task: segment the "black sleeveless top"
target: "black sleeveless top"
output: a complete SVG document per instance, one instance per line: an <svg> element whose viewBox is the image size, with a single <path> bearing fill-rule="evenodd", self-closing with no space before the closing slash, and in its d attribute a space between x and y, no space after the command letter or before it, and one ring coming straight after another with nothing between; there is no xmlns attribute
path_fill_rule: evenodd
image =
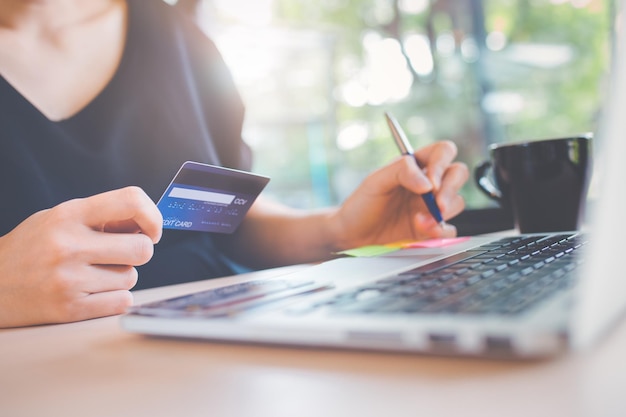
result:
<svg viewBox="0 0 626 417"><path fill-rule="evenodd" d="M129 15L126 45L120 65L112 80L96 98L77 114L65 120L55 122L48 119L0 76L0 225L0 235L5 235L31 214L69 199L88 196L130 185L140 186L156 202L182 163L191 160L247 170L251 167L250 151L241 138L244 109L230 75L214 45L193 22L162 1L129 0ZM219 235L165 230L162 241L155 247L155 255L149 263L139 268L140 275L137 289L233 274L232 264L219 252Z"/></svg>

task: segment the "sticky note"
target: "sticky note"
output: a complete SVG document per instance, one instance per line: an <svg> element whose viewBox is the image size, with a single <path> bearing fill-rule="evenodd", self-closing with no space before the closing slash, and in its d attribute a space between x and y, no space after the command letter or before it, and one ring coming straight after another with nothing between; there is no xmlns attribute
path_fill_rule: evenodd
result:
<svg viewBox="0 0 626 417"><path fill-rule="evenodd" d="M435 248L448 246L467 241L470 237L458 237L454 238L449 238L431 239L419 241L404 241L391 243L383 245L368 245L339 252L337 253L355 257L370 257L382 255L402 249L417 248Z"/></svg>
<svg viewBox="0 0 626 417"><path fill-rule="evenodd" d="M396 251L402 248L398 247L390 246L384 245L368 245L343 251L337 253L355 257L368 257L377 256Z"/></svg>
<svg viewBox="0 0 626 417"><path fill-rule="evenodd" d="M402 248L432 248L443 247L448 246L467 241L470 238L466 236L467 237L446 238L432 239L421 241L410 242L402 244Z"/></svg>

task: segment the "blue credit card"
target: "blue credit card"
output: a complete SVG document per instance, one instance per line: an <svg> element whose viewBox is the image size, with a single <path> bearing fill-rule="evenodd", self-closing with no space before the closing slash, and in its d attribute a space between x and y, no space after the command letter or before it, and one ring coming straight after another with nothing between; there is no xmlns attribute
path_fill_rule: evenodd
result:
<svg viewBox="0 0 626 417"><path fill-rule="evenodd" d="M171 229L223 233L233 233L242 221L252 204L269 181L268 177L257 174L195 162L187 161L181 167L157 204L163 216L163 228Z"/></svg>

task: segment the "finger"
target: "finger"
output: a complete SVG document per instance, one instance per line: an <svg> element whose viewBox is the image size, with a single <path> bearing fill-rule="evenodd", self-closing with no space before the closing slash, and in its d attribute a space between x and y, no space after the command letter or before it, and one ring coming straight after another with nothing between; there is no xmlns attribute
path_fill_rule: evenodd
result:
<svg viewBox="0 0 626 417"><path fill-rule="evenodd" d="M465 164L458 162L450 165L449 169L444 174L442 181L442 186L436 198L439 206L440 207L445 218L450 218L459 214L465 208L465 201L459 192L468 179L469 177L469 170Z"/></svg>
<svg viewBox="0 0 626 417"><path fill-rule="evenodd" d="M375 171L364 179L359 186L359 193L364 195L382 195L396 192L399 186L403 187L415 193L423 193L431 190L432 188L429 180L418 167L414 159L410 156L403 156Z"/></svg>
<svg viewBox="0 0 626 417"><path fill-rule="evenodd" d="M389 171L388 175L383 178L388 181L385 185L385 189L391 191L397 189L398 185L399 185L415 193L422 194L432 190L432 185L430 180L419 166L414 157L410 156L403 156L397 161L386 167Z"/></svg>
<svg viewBox="0 0 626 417"><path fill-rule="evenodd" d="M455 226L448 223L444 223L442 224L438 222L428 213L422 212L418 212L415 216L416 227L425 238L444 238L455 237L457 233L457 230Z"/></svg>
<svg viewBox="0 0 626 417"><path fill-rule="evenodd" d="M457 195L450 200L449 200L446 206L445 211L445 215L443 215L445 219L450 219L455 217L461 213L465 208L465 201L463 197L459 195Z"/></svg>
<svg viewBox="0 0 626 417"><path fill-rule="evenodd" d="M81 283L83 291L91 294L96 293L121 290L130 290L136 285L138 277L138 273L135 267L123 265L93 265L88 267L90 271L86 271L85 275L89 276L89 280Z"/></svg>
<svg viewBox="0 0 626 417"><path fill-rule="evenodd" d="M445 171L441 180L441 187L437 196L443 200L452 198L457 195L469 178L469 170L465 164L460 162L457 162L450 165L448 169Z"/></svg>
<svg viewBox="0 0 626 417"><path fill-rule="evenodd" d="M151 259L154 253L154 243L148 236L141 234L105 233L104 232L92 231L92 233L81 242L81 250L84 255L83 259L87 264L96 265L125 265L136 266L143 265Z"/></svg>
<svg viewBox="0 0 626 417"><path fill-rule="evenodd" d="M131 292L126 290L117 290L90 294L76 301L73 308L75 314L72 316L74 320L83 320L97 317L101 317L122 314L126 312L129 307L133 305L133 297Z"/></svg>
<svg viewBox="0 0 626 417"><path fill-rule="evenodd" d="M135 223L138 229L155 243L159 241L162 231L162 215L152 200L138 187L128 187L103 193L90 197L72 201L76 206L77 215L81 218L84 223L96 230L105 230L107 224L118 224L131 221Z"/></svg>
<svg viewBox="0 0 626 417"><path fill-rule="evenodd" d="M403 166L400 167L397 183L410 190L418 194L422 194L433 190L433 184L414 156L403 156Z"/></svg>
<svg viewBox="0 0 626 417"><path fill-rule="evenodd" d="M440 141L419 150L414 154L417 160L428 177L435 190L438 190L441 186L441 178L447 168L457 156L458 150L454 142L448 141Z"/></svg>

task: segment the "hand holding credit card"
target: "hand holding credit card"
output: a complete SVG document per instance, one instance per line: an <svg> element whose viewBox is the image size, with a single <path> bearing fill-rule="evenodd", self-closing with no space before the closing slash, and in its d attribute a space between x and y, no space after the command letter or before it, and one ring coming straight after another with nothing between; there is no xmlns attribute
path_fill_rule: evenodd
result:
<svg viewBox="0 0 626 417"><path fill-rule="evenodd" d="M163 229L172 229L224 233L233 233L237 228L253 203L269 181L269 177L242 171L194 162L187 161L181 167L156 205L163 215Z"/></svg>

